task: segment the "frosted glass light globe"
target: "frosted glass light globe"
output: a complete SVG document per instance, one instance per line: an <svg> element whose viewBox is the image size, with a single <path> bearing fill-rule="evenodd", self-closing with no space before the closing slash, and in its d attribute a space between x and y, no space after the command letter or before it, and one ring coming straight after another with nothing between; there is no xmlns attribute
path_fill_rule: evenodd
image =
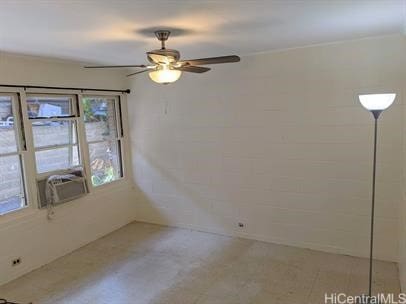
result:
<svg viewBox="0 0 406 304"><path fill-rule="evenodd" d="M367 94L359 95L359 100L363 107L370 111L382 111L386 109L391 106L395 99L396 95L395 93L390 93L386 94Z"/></svg>
<svg viewBox="0 0 406 304"><path fill-rule="evenodd" d="M162 84L167 84L172 83L178 80L180 77L182 73L181 71L172 69L166 65L162 65L155 70L149 72L149 76L154 82Z"/></svg>

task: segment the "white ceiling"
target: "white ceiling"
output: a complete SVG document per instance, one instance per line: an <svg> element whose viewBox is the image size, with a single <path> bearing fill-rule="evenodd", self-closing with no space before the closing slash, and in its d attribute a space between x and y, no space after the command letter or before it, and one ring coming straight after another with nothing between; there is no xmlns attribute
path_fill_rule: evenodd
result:
<svg viewBox="0 0 406 304"><path fill-rule="evenodd" d="M175 35L169 40L168 47L180 50L183 58L194 58L228 54L233 53L241 55L277 49L289 48L366 37L406 32L406 0L281 0L277 1L229 0L205 1L189 0L153 0L147 1L125 0L0 0L0 50L4 51L46 56L90 62L124 64L145 63L145 51L159 47L159 42L154 38L153 28L174 28Z"/></svg>

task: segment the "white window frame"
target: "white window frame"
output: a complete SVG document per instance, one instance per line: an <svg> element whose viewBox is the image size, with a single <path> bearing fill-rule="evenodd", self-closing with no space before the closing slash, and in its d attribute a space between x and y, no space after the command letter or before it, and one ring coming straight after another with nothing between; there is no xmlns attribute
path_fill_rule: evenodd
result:
<svg viewBox="0 0 406 304"><path fill-rule="evenodd" d="M11 220L17 218L35 214L43 211L38 208L38 203L37 180L45 175L50 175L52 172L38 174L36 166L35 151L33 139L33 134L31 122L28 116L27 99L27 95L34 95L36 96L49 95L75 96L77 104L76 122L77 144L79 147L80 166L84 168L87 184L90 195L107 191L114 187L131 187L132 171L128 169L131 164L130 154L126 152L130 149L128 134L128 129L127 104L126 94L114 93L100 90L96 92L92 91L68 89L64 90L33 88L0 88L0 92L4 95L12 95L16 97L12 100L16 105L13 110L16 109L14 121L21 138L18 143L22 145L20 150L22 166L22 176L25 188L25 206L21 208L0 215L0 221L4 218ZM92 186L89 154L84 123L84 117L82 96L103 97L115 98L117 106L115 106L117 127L121 161L121 178L105 184L96 187Z"/></svg>
<svg viewBox="0 0 406 304"><path fill-rule="evenodd" d="M123 95L111 94L82 94L80 97L79 107L82 127L84 134L83 138L84 142L83 144L85 153L86 162L86 170L87 174L88 188L92 191L109 187L113 184L121 182L126 179L126 159L124 155L124 149L126 145L126 139L124 135L126 131L124 126L125 124L123 116ZM105 98L114 99L115 121L117 133L116 137L103 140L89 141L88 142L86 132L84 118L83 98ZM121 176L113 181L100 185L94 186L91 179L92 172L91 171L90 162L89 145L91 144L109 142L117 142L117 146L120 154L119 156L120 162L120 170Z"/></svg>
<svg viewBox="0 0 406 304"><path fill-rule="evenodd" d="M9 213L13 213L26 208L29 206L29 197L27 183L28 179L26 174L27 152L26 137L24 131L24 127L22 123L23 118L21 116L23 112L21 100L21 96L15 92L7 92L1 91L0 96L7 96L11 97L11 102L13 122L13 128L16 144L16 152L0 153L0 157L18 156L20 164L21 177L22 183L22 189L24 201L24 205L17 209L9 211L0 215L8 214Z"/></svg>
<svg viewBox="0 0 406 304"><path fill-rule="evenodd" d="M34 163L37 179L41 179L51 175L59 173L70 169L76 167L83 166L83 154L81 150L81 146L79 140L80 132L78 128L80 117L80 112L78 112L78 107L79 99L77 94L51 93L26 93L26 105L28 104L27 101L30 97L50 97L54 96L61 97L70 97L72 100L72 116L65 117L51 118L39 118L33 119L28 117L28 112L27 114L31 137L33 140L33 123L37 122L52 121L71 121L75 123L76 139L76 143L63 144L51 145L40 147L35 147L34 142L32 147L35 161ZM35 154L40 151L49 151L67 147L71 148L75 147L76 145L78 148L79 164L72 166L69 168L63 168L39 173L36 163L36 159ZM25 111L29 111L27 105Z"/></svg>

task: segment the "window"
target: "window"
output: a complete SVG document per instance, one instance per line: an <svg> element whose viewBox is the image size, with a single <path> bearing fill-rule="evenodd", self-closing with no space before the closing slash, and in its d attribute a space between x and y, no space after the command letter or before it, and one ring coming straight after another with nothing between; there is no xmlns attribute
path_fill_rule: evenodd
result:
<svg viewBox="0 0 406 304"><path fill-rule="evenodd" d="M16 122L20 121L18 96L14 94L0 94L0 214L2 214L22 208L27 205L25 191L23 165L23 155L24 145L20 125Z"/></svg>
<svg viewBox="0 0 406 304"><path fill-rule="evenodd" d="M123 176L122 167L121 148L123 132L122 132L120 112L120 101L118 97L107 97L87 96L82 99L83 105L85 127L86 137L88 145L90 163L91 179L93 186L99 186L119 179Z"/></svg>
<svg viewBox="0 0 406 304"><path fill-rule="evenodd" d="M34 150L36 167L39 174L72 168L81 164L79 145L77 139L77 125L78 121L77 100L75 96L49 95L27 95L27 109L28 117L32 127Z"/></svg>
<svg viewBox="0 0 406 304"><path fill-rule="evenodd" d="M91 192L96 187L124 178L122 151L124 140L121 113L121 103L120 96L113 96L109 95L97 96L63 93L58 94L34 91L25 89L9 93L0 93L0 215L22 208L32 203L34 208L37 197L35 189L38 180L42 181L52 175L63 174L68 169L82 166Z"/></svg>

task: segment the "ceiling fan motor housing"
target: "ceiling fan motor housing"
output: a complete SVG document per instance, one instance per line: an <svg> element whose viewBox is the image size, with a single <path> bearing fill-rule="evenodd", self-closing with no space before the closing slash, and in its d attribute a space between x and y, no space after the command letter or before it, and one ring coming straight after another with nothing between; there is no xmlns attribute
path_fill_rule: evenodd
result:
<svg viewBox="0 0 406 304"><path fill-rule="evenodd" d="M147 55L148 61L154 64L158 63L167 64L171 63L175 63L180 60L180 55L179 51L171 49L157 49L159 50L155 50L148 52L147 51ZM158 55L159 56L154 56L154 55Z"/></svg>

